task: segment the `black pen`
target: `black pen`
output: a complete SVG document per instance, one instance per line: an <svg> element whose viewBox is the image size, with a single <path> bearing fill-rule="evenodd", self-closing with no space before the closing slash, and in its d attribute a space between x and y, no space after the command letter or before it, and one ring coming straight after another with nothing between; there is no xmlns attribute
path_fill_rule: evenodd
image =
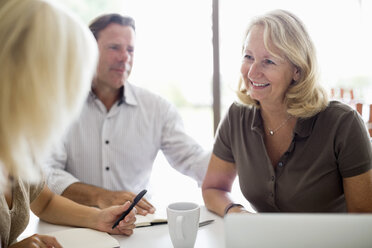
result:
<svg viewBox="0 0 372 248"><path fill-rule="evenodd" d="M199 223L199 227L202 227L210 224L214 222L213 218L212 220L207 220Z"/></svg>
<svg viewBox="0 0 372 248"><path fill-rule="evenodd" d="M118 219L114 224L112 227L113 230L117 225L118 225L120 221L124 219L130 212L141 199L145 194L146 194L147 190L142 190L134 199L132 203L129 207Z"/></svg>
<svg viewBox="0 0 372 248"><path fill-rule="evenodd" d="M168 224L167 220L163 220L165 221L154 222L150 222L150 224L146 225L136 226L136 228L140 228L152 226L159 225ZM213 219L209 220L203 221L199 223L199 227L202 227L210 224L214 222L214 220Z"/></svg>

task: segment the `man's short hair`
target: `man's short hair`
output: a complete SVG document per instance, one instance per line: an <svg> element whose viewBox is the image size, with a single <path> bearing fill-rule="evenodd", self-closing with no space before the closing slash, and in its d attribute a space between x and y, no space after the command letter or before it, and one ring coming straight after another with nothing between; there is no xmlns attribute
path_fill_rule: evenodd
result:
<svg viewBox="0 0 372 248"><path fill-rule="evenodd" d="M119 14L113 14L107 14L99 16L93 20L89 26L90 29L96 39L97 40L98 40L99 32L107 27L109 24L114 23L124 26L128 26L133 28L134 32L135 30L135 23L134 19L128 16L123 16Z"/></svg>

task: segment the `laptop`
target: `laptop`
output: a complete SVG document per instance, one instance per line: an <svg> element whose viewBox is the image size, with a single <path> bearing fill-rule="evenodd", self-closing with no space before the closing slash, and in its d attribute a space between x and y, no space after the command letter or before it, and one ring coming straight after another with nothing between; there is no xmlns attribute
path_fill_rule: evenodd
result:
<svg viewBox="0 0 372 248"><path fill-rule="evenodd" d="M237 214L231 213L225 217L224 223L226 248L247 248L251 247L258 248L273 247L296 248L359 248L372 248L372 214L321 214L273 213L251 214Z"/></svg>

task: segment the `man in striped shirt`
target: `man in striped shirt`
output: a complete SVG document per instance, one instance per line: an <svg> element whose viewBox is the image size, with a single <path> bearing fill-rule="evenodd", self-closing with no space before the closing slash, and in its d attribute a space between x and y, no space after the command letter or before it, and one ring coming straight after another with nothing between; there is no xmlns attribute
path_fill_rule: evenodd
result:
<svg viewBox="0 0 372 248"><path fill-rule="evenodd" d="M204 177L211 153L205 151L189 136L184 131L182 121L175 107L162 98L144 89L132 85L128 81L133 62L135 30L134 19L116 14L108 14L96 18L89 27L97 41L100 54L96 75L92 83L92 90L88 96L80 117L70 128L63 140L53 151L51 156L47 161L47 184L55 192L82 204L103 208L133 200L135 194L148 186L154 160L159 150L163 152L171 166L182 173L195 179L200 185ZM137 208L139 214L154 213L154 207L146 200L141 200Z"/></svg>

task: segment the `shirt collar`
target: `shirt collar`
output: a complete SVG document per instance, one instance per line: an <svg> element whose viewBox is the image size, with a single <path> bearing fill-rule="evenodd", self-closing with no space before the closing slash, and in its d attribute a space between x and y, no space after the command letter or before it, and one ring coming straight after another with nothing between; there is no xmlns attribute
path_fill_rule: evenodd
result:
<svg viewBox="0 0 372 248"><path fill-rule="evenodd" d="M261 116L260 109L256 107L253 107L253 120L251 126L251 130L254 131L258 132L262 135L264 134L262 118Z"/></svg>
<svg viewBox="0 0 372 248"><path fill-rule="evenodd" d="M120 89L122 93L122 96L120 100L119 98L118 105L120 105L123 103L124 103L135 106L139 104L138 103L134 92L133 86L128 82L126 82L124 86ZM93 98L93 99L97 99L97 97L95 93L94 93L92 89L89 93L89 96Z"/></svg>
<svg viewBox="0 0 372 248"><path fill-rule="evenodd" d="M124 86L123 91L123 97L121 101L125 102L127 104L137 106L135 105L139 105L138 104L134 91L133 86L127 81Z"/></svg>
<svg viewBox="0 0 372 248"><path fill-rule="evenodd" d="M294 131L294 134L300 137L304 138L308 137L311 133L313 129L314 124L317 118L318 114L314 116L309 118L298 118ZM253 115L253 120L251 126L251 130L253 131L257 131L263 134L263 123L260 111L260 109L253 107L254 108Z"/></svg>
<svg viewBox="0 0 372 248"><path fill-rule="evenodd" d="M316 115L309 118L298 118L295 128L294 133L300 137L305 138L309 136L310 136L314 126L314 124L318 116L318 114L316 114Z"/></svg>

